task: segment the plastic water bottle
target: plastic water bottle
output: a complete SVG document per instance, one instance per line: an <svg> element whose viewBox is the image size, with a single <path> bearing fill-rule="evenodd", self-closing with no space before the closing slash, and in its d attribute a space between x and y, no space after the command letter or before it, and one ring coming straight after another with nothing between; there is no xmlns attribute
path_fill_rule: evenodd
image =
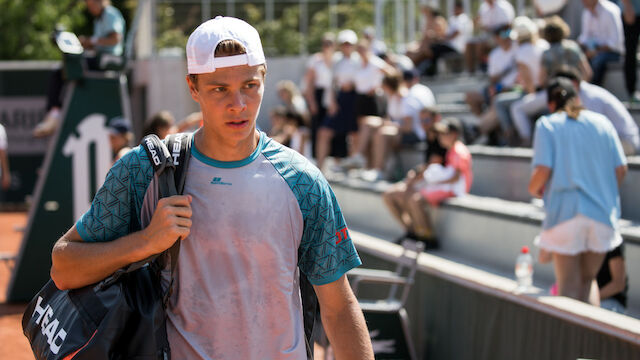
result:
<svg viewBox="0 0 640 360"><path fill-rule="evenodd" d="M518 286L516 290L518 292L526 292L532 286L533 274L533 259L529 251L529 246L523 246L519 255L516 260L515 269L515 273L517 280Z"/></svg>

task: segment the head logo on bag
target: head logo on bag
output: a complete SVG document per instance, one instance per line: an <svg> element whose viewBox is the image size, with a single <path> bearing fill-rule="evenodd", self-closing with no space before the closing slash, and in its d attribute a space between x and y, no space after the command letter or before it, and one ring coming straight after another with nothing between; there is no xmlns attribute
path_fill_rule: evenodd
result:
<svg viewBox="0 0 640 360"><path fill-rule="evenodd" d="M58 354L59 351L68 333L62 328L58 329L60 321L52 316L54 316L53 310L50 305L43 306L42 302L43 298L39 295L32 316L33 317L37 316L35 324L40 326L43 335L47 337L47 341L49 345L50 351L54 354Z"/></svg>

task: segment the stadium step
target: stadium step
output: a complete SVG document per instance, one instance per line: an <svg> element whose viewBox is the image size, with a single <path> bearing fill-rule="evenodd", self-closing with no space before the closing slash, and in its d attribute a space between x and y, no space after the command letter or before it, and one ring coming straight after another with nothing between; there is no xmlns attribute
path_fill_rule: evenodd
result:
<svg viewBox="0 0 640 360"><path fill-rule="evenodd" d="M526 202L503 200L498 198L468 195L463 197L448 199L438 207L431 210L431 218L440 241L440 248L435 254L447 254L451 257L478 267L509 275L513 270L515 258L524 244L532 247L534 238L539 234L544 216L543 208ZM381 195L390 183L370 183L355 179L344 178L340 180L330 180L348 224L350 228L386 239L395 239L402 235L404 231L387 210ZM631 274L640 274L640 224L625 220L621 220L621 232L626 244L627 272ZM640 278L636 276L629 276L629 307L631 312L640 314ZM535 281L540 287L547 288L554 282L553 265L545 265L535 264Z"/></svg>

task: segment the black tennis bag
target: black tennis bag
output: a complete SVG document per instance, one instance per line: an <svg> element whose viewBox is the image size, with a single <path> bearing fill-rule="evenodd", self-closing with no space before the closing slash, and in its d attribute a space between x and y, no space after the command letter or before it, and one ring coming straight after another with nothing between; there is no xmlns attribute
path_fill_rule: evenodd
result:
<svg viewBox="0 0 640 360"><path fill-rule="evenodd" d="M166 332L166 305L171 293L180 244L179 238L171 248L162 253L119 270L99 283L78 289L60 291L50 279L29 304L22 318L23 331L30 343L36 359L150 359L170 359L170 350ZM190 151L191 135L180 134L169 137L167 144L173 151L169 152L166 145L153 134L143 139L143 145L149 156L157 176L160 197L172 196L182 192L184 185L184 175ZM169 261L171 265L171 282L167 291L162 291L160 272Z"/></svg>

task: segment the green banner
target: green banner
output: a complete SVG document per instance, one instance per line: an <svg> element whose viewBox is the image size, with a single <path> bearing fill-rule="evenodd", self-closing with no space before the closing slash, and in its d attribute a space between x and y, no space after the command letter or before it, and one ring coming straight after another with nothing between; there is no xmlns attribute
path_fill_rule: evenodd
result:
<svg viewBox="0 0 640 360"><path fill-rule="evenodd" d="M116 76L89 77L71 84L65 97L67 101L64 106L64 121L52 141L43 166L41 176L38 180L33 204L29 214L29 220L18 261L12 277L7 298L11 301L23 301L30 300L49 278L51 263L51 249L56 240L67 231L80 216L89 209L90 203L97 190L101 185L112 163L112 155L106 123L113 118L128 113L129 105L126 90L126 78L122 75Z"/></svg>

